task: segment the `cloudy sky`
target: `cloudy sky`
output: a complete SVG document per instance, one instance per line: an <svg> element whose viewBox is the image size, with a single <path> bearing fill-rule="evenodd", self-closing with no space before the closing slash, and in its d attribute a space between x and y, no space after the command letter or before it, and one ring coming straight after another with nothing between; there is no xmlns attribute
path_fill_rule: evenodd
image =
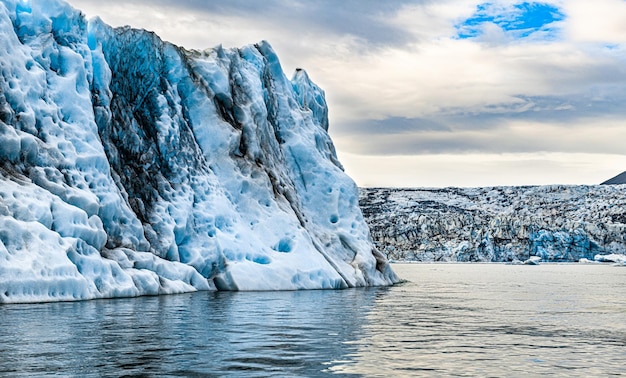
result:
<svg viewBox="0 0 626 378"><path fill-rule="evenodd" d="M288 77L296 67L306 68L311 78L325 89L330 109L330 132L346 170L362 186L475 186L541 184L596 184L626 169L626 0L556 0L537 2L498 0L486 2L466 0L261 0L176 0L69 0L90 17L98 15L110 25L130 25L154 31L164 39L188 48L201 49L214 46L237 47L267 39L278 53Z"/></svg>

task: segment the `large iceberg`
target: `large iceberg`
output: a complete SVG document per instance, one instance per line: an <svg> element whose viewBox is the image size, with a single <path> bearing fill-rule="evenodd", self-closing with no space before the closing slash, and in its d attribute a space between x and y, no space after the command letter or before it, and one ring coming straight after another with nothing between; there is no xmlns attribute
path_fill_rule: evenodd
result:
<svg viewBox="0 0 626 378"><path fill-rule="evenodd" d="M91 20L60 0L35 1L1 0L0 13L0 303L70 300L210 290L278 290L338 288L392 284L398 280L383 256L375 249L358 204L358 188L342 169L327 131L328 119L324 92L300 69L288 80L272 47L266 41L238 49L186 50L161 40L151 32L128 28L111 28L98 19Z"/></svg>

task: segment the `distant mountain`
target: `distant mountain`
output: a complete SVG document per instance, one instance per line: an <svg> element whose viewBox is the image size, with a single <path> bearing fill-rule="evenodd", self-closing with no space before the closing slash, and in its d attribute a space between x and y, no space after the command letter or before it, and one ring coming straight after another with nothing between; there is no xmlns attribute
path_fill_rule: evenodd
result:
<svg viewBox="0 0 626 378"><path fill-rule="evenodd" d="M600 184L603 185L615 185L626 184L626 171Z"/></svg>

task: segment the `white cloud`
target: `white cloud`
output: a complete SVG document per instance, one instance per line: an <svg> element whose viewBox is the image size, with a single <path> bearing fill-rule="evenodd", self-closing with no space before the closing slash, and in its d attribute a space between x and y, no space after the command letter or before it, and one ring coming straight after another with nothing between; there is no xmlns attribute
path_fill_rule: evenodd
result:
<svg viewBox="0 0 626 378"><path fill-rule="evenodd" d="M442 0L428 2L421 4L408 4L400 8L394 16L390 18L389 22L409 32L414 35L416 41L422 41L442 38L448 38L456 33L455 25L463 20L468 18L472 15L476 8L476 2L469 0Z"/></svg>
<svg viewBox="0 0 626 378"><path fill-rule="evenodd" d="M374 137L365 140L352 138L349 134L334 135L334 140L339 150L359 154L366 154L383 156L440 154L453 153L461 154L482 153L490 154L497 153L541 153L545 152L615 154L623 153L623 142L626 138L626 130L623 119L593 119L579 119L572 123L544 122L525 120L514 120L504 119L495 127L478 128L472 127L449 130L428 129L420 131L403 130L377 133Z"/></svg>
<svg viewBox="0 0 626 378"><path fill-rule="evenodd" d="M472 40L448 38L421 44L412 49L390 48L375 55L347 56L340 60L324 58L328 68L324 73L324 79L332 90L329 95L339 97L333 105L338 120L361 118L383 118L391 116L410 117L420 117L462 108L469 112L479 112L501 105L513 105L519 102L518 96L559 96L586 93L591 85L605 83L618 79L608 75L602 76L611 70L624 73L624 69L616 68L623 63L603 56L595 56L566 43L519 43L493 48Z"/></svg>
<svg viewBox="0 0 626 378"><path fill-rule="evenodd" d="M626 43L626 2L622 0L596 0L592 1L580 0L567 0L560 3L568 19L565 29L567 31L568 37L575 41L584 42L588 42L622 44Z"/></svg>

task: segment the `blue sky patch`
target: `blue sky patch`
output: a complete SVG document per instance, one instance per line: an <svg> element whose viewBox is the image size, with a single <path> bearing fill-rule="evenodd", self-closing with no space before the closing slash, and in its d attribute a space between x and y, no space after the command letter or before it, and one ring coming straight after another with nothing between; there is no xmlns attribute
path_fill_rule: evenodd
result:
<svg viewBox="0 0 626 378"><path fill-rule="evenodd" d="M545 3L529 2L523 2L510 7L505 8L500 5L489 3L485 3L478 5L474 15L457 26L458 34L458 38L464 39L476 37L481 35L482 27L483 23L492 23L497 25L505 31L510 33L519 38L526 37L538 31L545 31L550 33L554 31L548 25L556 21L564 20L565 16L557 7Z"/></svg>

